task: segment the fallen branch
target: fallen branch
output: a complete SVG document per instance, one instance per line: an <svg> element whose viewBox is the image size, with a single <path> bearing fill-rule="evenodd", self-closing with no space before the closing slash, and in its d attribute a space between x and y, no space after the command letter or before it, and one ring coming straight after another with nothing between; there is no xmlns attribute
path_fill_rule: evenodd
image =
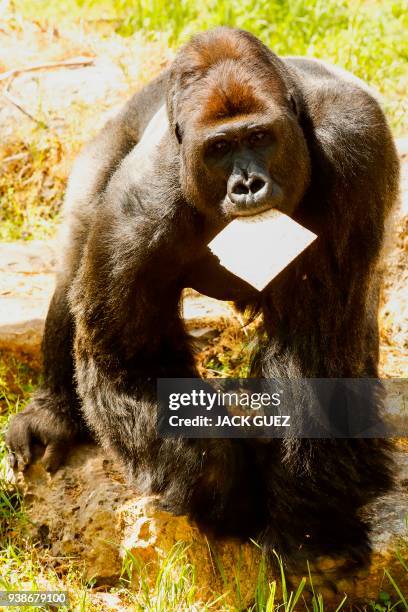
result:
<svg viewBox="0 0 408 612"><path fill-rule="evenodd" d="M48 125L43 121L38 119L23 107L19 100L18 100L7 91L3 91L2 93L5 98L12 104L21 112L38 125L44 128L48 128Z"/></svg>
<svg viewBox="0 0 408 612"><path fill-rule="evenodd" d="M64 68L84 66L90 65L94 63L94 58L79 57L65 61L55 62L51 62L29 66L24 68L16 68L0 74L0 81L7 81L5 89L1 92L5 98L21 112L31 120L41 127L48 128L48 125L43 121L38 119L23 107L22 103L9 92L10 85L14 77L20 74L30 72L45 70L52 70L58 68Z"/></svg>
<svg viewBox="0 0 408 612"><path fill-rule="evenodd" d="M23 73L45 70L50 70L58 68L64 68L85 66L92 65L94 62L95 58L90 58L81 57L77 58L74 58L70 60L57 62L51 62L29 66L24 68L20 68L12 69L1 74L0 75L0 82L11 78Z"/></svg>

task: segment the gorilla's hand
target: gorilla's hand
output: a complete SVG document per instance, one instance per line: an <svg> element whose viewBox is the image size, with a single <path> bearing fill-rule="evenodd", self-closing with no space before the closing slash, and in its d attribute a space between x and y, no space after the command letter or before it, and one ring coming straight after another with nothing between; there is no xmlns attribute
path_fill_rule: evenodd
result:
<svg viewBox="0 0 408 612"><path fill-rule="evenodd" d="M222 266L218 258L207 248L204 252L204 254L198 261L194 262L188 270L183 280L184 287L190 287L203 294L219 300L232 301L246 300L254 297L259 293L257 289Z"/></svg>
<svg viewBox="0 0 408 612"><path fill-rule="evenodd" d="M10 452L10 462L13 468L22 472L42 451L42 461L48 471L53 472L57 470L65 457L69 448L77 439L79 432L79 427L68 415L69 406L66 398L57 396L48 391L38 391L32 401L23 411L12 418L6 437L6 443Z"/></svg>

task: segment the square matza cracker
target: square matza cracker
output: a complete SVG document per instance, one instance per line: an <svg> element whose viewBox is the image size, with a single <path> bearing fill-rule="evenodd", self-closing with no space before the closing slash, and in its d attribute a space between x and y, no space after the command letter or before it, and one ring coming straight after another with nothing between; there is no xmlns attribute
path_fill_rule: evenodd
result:
<svg viewBox="0 0 408 612"><path fill-rule="evenodd" d="M235 219L210 242L209 246L212 252L217 256L224 267L256 288L261 290L307 247L317 238L315 234L302 226L286 215L276 210L270 210L257 215L242 217Z"/></svg>

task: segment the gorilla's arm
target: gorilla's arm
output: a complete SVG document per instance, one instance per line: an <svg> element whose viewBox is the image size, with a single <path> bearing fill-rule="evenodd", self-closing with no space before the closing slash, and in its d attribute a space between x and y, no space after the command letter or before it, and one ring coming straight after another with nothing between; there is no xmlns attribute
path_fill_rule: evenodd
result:
<svg viewBox="0 0 408 612"><path fill-rule="evenodd" d="M70 302L76 325L75 351L77 383L86 421L102 443L112 448L128 468L133 479L139 488L155 493L163 493L165 507L175 512L208 513L208 518L221 513L237 470L237 455L232 441L161 439L156 430L156 378L161 377L193 377L197 375L185 330L179 315L180 273L193 250L195 221L188 208L154 198L141 202L130 186L115 180L100 206L99 215L89 237L81 266L70 293ZM202 499L211 499L211 507L204 511ZM118 193L120 184L124 188Z"/></svg>
<svg viewBox="0 0 408 612"><path fill-rule="evenodd" d="M43 463L53 472L66 457L68 447L84 432L84 425L79 408L74 379L73 351L72 347L74 323L67 299L67 293L77 272L101 196L118 165L139 140L147 124L163 101L168 75L166 71L132 97L118 115L108 121L104 127L84 149L78 158L71 173L65 200L64 243L62 247L62 265L57 277L57 286L47 314L42 346L44 381L42 387L35 394L27 407L12 418L6 439L14 461L21 470L32 461L34 446L38 443L45 448Z"/></svg>
<svg viewBox="0 0 408 612"><path fill-rule="evenodd" d="M220 264L219 259L213 254L209 248L206 248L200 258L192 264L183 279L183 283L185 287L190 287L203 294L218 300L231 301L238 301L252 299L259 295L259 291L242 279L235 275Z"/></svg>
<svg viewBox="0 0 408 612"><path fill-rule="evenodd" d="M147 125L159 107L163 104L164 93L169 73L165 71L132 97L118 113L110 119L91 141L84 148L76 159L70 176L64 202L64 228L68 235L63 253L63 269L70 282L78 267L86 241L100 197L107 187L118 166L140 140Z"/></svg>

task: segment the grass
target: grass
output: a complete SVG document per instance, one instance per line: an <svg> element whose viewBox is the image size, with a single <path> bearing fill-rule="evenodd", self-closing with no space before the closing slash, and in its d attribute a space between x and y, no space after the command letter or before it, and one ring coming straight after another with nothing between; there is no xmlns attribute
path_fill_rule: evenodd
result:
<svg viewBox="0 0 408 612"><path fill-rule="evenodd" d="M200 376L213 378L222 377L244 377L249 376L251 361L251 355L255 340L254 328L256 325L256 321L245 327L235 326L228 326L224 329L220 329L220 333L215 342L209 343L203 351L198 356L198 363Z"/></svg>
<svg viewBox="0 0 408 612"><path fill-rule="evenodd" d="M54 229L54 221L60 209L66 184L66 173L61 169L62 157L67 151L62 141L42 130L32 142L19 140L6 144L3 148L3 164L6 171L0 174L0 196L1 200L0 223L0 240L11 239L25 239L37 237L46 237L52 234ZM18 180L11 181L12 177Z"/></svg>

